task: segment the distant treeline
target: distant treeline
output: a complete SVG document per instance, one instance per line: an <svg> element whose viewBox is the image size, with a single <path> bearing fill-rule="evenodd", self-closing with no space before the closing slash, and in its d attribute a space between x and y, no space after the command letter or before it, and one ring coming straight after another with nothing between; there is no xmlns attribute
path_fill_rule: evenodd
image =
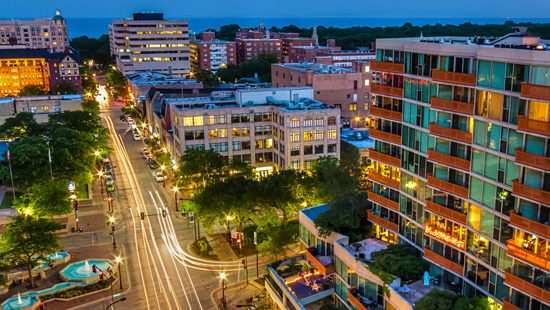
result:
<svg viewBox="0 0 550 310"><path fill-rule="evenodd" d="M440 24L419 26L414 26L410 23L406 23L402 26L380 27L361 27L339 28L319 26L317 28L320 44L322 45L326 44L326 39L336 39L336 45L341 47L345 50L357 49L359 47L371 47L373 42L378 38L417 37L422 33L424 37L431 36L477 36L498 37L512 32L512 27L519 26L524 26L528 27L528 32L535 36L539 36L544 39L550 39L550 23L516 23L510 20L502 24L491 24L483 25L468 23L470 22L459 25L444 25ZM218 30L209 29L216 32L217 39L233 41L235 38L235 32L240 28L238 24L224 25ZM273 27L269 30L272 32L291 32L298 33L303 37L311 37L312 33L312 28L300 28L294 25L290 25L281 28Z"/></svg>

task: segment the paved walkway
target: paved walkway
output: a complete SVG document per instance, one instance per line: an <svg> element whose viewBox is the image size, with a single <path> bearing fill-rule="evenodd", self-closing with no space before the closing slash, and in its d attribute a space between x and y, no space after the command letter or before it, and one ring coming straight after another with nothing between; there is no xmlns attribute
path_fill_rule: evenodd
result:
<svg viewBox="0 0 550 310"><path fill-rule="evenodd" d="M215 290L212 294L212 298L216 305L218 309L237 309L236 305L255 305L257 308L262 305L267 303L267 296L264 289L260 289L261 284L252 285L245 282L241 282L236 284L227 286L225 292L226 304L225 308L223 307L222 302L222 298L223 292L222 288Z"/></svg>
<svg viewBox="0 0 550 310"><path fill-rule="evenodd" d="M216 234L206 235L206 239L218 257L219 261L230 261L237 260L238 258L233 251L227 242L223 235L218 233Z"/></svg>

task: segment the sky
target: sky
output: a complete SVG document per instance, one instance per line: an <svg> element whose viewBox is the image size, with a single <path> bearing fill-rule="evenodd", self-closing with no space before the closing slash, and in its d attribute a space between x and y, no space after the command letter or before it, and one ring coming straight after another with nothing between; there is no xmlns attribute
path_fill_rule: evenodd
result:
<svg viewBox="0 0 550 310"><path fill-rule="evenodd" d="M50 17L54 15L55 9L59 9L64 17L74 18L79 17L109 17L122 18L131 17L132 12L164 12L166 18L229 17L297 18L336 17L365 18L505 18L547 18L550 10L550 0L544 0L418 0L414 1L408 0L375 1L371 0L270 0L205 0L201 1L167 0L96 0L92 1L58 0L21 0L17 1L3 0L1 18L9 18L24 19L38 17Z"/></svg>

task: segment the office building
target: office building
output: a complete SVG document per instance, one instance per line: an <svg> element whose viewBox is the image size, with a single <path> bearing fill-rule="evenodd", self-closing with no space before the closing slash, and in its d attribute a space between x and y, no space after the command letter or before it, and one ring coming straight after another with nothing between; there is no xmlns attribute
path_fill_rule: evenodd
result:
<svg viewBox="0 0 550 310"><path fill-rule="evenodd" d="M135 13L132 18L113 21L109 28L111 55L115 57L117 66L122 73L126 75L138 72L151 71L177 76L186 76L190 71L188 22L184 20L165 20L162 13Z"/></svg>
<svg viewBox="0 0 550 310"><path fill-rule="evenodd" d="M371 100L369 94L371 75L367 70L361 68L357 71L352 70L329 65L310 63L302 63L272 64L272 85L275 87L285 87L308 86L313 87L315 100L320 101L330 106L341 109L342 124L347 127L358 128L365 128L367 121L369 104Z"/></svg>
<svg viewBox="0 0 550 310"><path fill-rule="evenodd" d="M221 68L225 67L229 64L237 64L237 54L235 42L215 39L215 32L200 32L200 40L194 40L190 41L190 47L191 67L193 71L200 69L208 70L214 72Z"/></svg>
<svg viewBox="0 0 550 310"><path fill-rule="evenodd" d="M24 45L30 48L51 49L55 52L64 52L65 46L69 46L69 39L66 21L57 9L53 18L38 18L31 21L22 21L8 20L0 21L0 45Z"/></svg>
<svg viewBox="0 0 550 310"><path fill-rule="evenodd" d="M0 98L0 123L4 123L7 118L14 117L19 113L24 112L28 112L32 113L36 121L40 123L44 123L48 121L48 115L65 111L73 111L82 110L83 95L79 94L74 95L51 95L27 97L18 97Z"/></svg>
<svg viewBox="0 0 550 310"><path fill-rule="evenodd" d="M550 52L542 40L529 34L523 26L500 38L468 37L427 37L396 39L376 39L377 59L371 62L373 77L371 92L375 99L370 111L370 137L375 140L375 147L368 152L374 168L369 177L373 185L368 194L373 207L368 213L369 220L375 224L376 234L392 242L410 243L423 253L424 259L430 263L429 274L441 279L441 286L454 289L461 295L486 297L494 309L550 309L549 259L550 255L550 185L548 181L550 125L549 121L550 91Z"/></svg>
<svg viewBox="0 0 550 310"><path fill-rule="evenodd" d="M226 157L240 160L255 166L257 173L266 174L276 169L311 169L312 163L317 157L331 155L339 157L340 151L340 111L313 99L313 89L309 87L292 87L290 88L270 88L212 92L209 97L180 98L170 98L162 99L160 114L165 116L162 121L167 134L160 134L167 137L170 153L178 157L190 148L212 149Z"/></svg>

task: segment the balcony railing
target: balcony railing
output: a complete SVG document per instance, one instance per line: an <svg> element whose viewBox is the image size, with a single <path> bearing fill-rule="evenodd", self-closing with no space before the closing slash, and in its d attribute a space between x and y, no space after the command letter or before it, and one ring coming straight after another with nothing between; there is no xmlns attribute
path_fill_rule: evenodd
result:
<svg viewBox="0 0 550 310"><path fill-rule="evenodd" d="M550 101L550 86L547 86L531 84L522 81L521 86L521 96L531 98L545 100Z"/></svg>
<svg viewBox="0 0 550 310"><path fill-rule="evenodd" d="M400 159L389 155L378 152L373 149L369 149L369 157L370 159L385 163L396 167L400 167L401 162Z"/></svg>
<svg viewBox="0 0 550 310"><path fill-rule="evenodd" d="M351 287L353 288L348 289L347 298L348 296L348 301L358 310L368 310L366 306L365 306L351 293L351 289L355 288L356 287Z"/></svg>
<svg viewBox="0 0 550 310"><path fill-rule="evenodd" d="M402 121L402 113L400 112L390 110L381 108L380 107L370 106L369 108L371 117L372 116L380 117L384 118L397 121Z"/></svg>
<svg viewBox="0 0 550 310"><path fill-rule="evenodd" d="M523 131L542 135L546 136L550 136L550 124L549 122L534 120L526 118L523 116L518 116L518 131Z"/></svg>
<svg viewBox="0 0 550 310"><path fill-rule="evenodd" d="M369 190L368 193L368 199L376 203L397 211L399 211L399 202L396 202L389 199L376 194Z"/></svg>
<svg viewBox="0 0 550 310"><path fill-rule="evenodd" d="M472 86L476 86L476 76L473 74L459 73L432 69L432 80L442 82L452 83Z"/></svg>
<svg viewBox="0 0 550 310"><path fill-rule="evenodd" d="M538 155L526 152L525 152L520 148L515 149L516 153L515 160L518 163L529 166L545 170L550 170L550 158L548 157Z"/></svg>
<svg viewBox="0 0 550 310"><path fill-rule="evenodd" d="M436 151L434 149L430 148L429 150L428 148L428 158L433 161L462 170L470 171L470 161L453 156L444 154Z"/></svg>
<svg viewBox="0 0 550 310"><path fill-rule="evenodd" d="M546 255L537 254L527 250L522 247L517 245L513 239L508 240L507 254L523 261L550 272L550 261Z"/></svg>
<svg viewBox="0 0 550 310"><path fill-rule="evenodd" d="M439 189L453 194L467 199L469 198L469 192L468 188L463 187L437 178L432 176L433 175L428 174L428 185Z"/></svg>
<svg viewBox="0 0 550 310"><path fill-rule="evenodd" d="M503 305L502 310L522 310L521 308L517 307L511 303L510 304L510 300L509 296L504 296L503 299Z"/></svg>
<svg viewBox="0 0 550 310"><path fill-rule="evenodd" d="M426 247L424 250L424 258L429 260L461 276L464 274L464 267L456 263L449 260L444 257L439 255L434 252L433 252Z"/></svg>
<svg viewBox="0 0 550 310"><path fill-rule="evenodd" d="M505 284L513 287L521 292L528 294L536 298L545 302L546 303L550 303L550 292L543 289L516 276L512 274L510 268L505 269Z"/></svg>
<svg viewBox="0 0 550 310"><path fill-rule="evenodd" d="M334 273L335 271L335 266L336 265L332 264L328 266L325 266L313 255L308 251L310 250L306 250L306 255L309 261L311 261L320 272L325 275L329 275Z"/></svg>
<svg viewBox="0 0 550 310"><path fill-rule="evenodd" d="M542 203L550 205L550 193L527 185L521 184L518 179L512 180L513 184L513 188L512 190L514 195L522 196L522 197Z"/></svg>
<svg viewBox="0 0 550 310"><path fill-rule="evenodd" d="M375 84L371 84L370 87L371 92L389 96L399 97L403 97L403 88L394 87Z"/></svg>
<svg viewBox="0 0 550 310"><path fill-rule="evenodd" d="M455 221L460 223L464 225L467 225L467 217L465 214L461 213L440 205L436 203L432 202L431 198L427 198L426 201L426 210L437 214L441 216Z"/></svg>
<svg viewBox="0 0 550 310"><path fill-rule="evenodd" d="M453 112L471 115L475 114L474 113L474 104L470 103L467 103L439 98L431 96L431 107L434 108Z"/></svg>
<svg viewBox="0 0 550 310"><path fill-rule="evenodd" d="M510 212L510 224L521 229L545 238L550 240L550 226L545 225L541 223L531 220L515 213L516 212Z"/></svg>
<svg viewBox="0 0 550 310"><path fill-rule="evenodd" d="M404 73L404 64L376 61L372 61L370 62L371 68L372 70L377 71L382 71L396 73Z"/></svg>
<svg viewBox="0 0 550 310"><path fill-rule="evenodd" d="M381 183L389 187L391 187L398 190L400 189L400 182L383 176L380 174L371 171L369 174L369 179L376 182Z"/></svg>
<svg viewBox="0 0 550 310"><path fill-rule="evenodd" d="M369 220L383 227L396 233L398 233L398 225L377 215L371 210L370 209L367 213L368 219Z"/></svg>
<svg viewBox="0 0 550 310"><path fill-rule="evenodd" d="M469 132L459 130L440 126L434 123L430 123L430 134L440 136L449 139L459 141L464 143L471 144L472 142L472 134Z"/></svg>
<svg viewBox="0 0 550 310"><path fill-rule="evenodd" d="M372 138L386 141L392 143L396 144L401 145L401 136L394 134L374 129L370 128L372 129L369 129L369 136Z"/></svg>

